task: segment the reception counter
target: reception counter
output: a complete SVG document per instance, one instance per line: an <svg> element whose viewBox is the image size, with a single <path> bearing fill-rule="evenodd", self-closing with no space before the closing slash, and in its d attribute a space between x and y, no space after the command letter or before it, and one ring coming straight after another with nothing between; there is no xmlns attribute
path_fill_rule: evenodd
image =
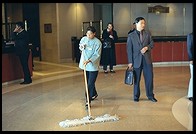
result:
<svg viewBox="0 0 196 134"><path fill-rule="evenodd" d="M177 62L188 61L188 57L186 44L186 40L187 40L186 36L152 36L152 38L154 42L154 47L152 50L152 58L153 62ZM127 37L119 37L117 42L115 44L116 57L116 61L117 65L120 64L127 64L128 62L127 58L126 45ZM80 39L75 39L76 41L71 45L74 45L74 51L72 51L73 53L73 59L76 59L76 61L78 64L80 57L79 43Z"/></svg>
<svg viewBox="0 0 196 134"><path fill-rule="evenodd" d="M180 61L178 62L184 61L188 61L188 57L186 43L186 36L177 36L179 37L173 36L165 36L160 37L156 36L157 37L153 37L154 44L154 48L152 50L152 58L153 62L173 62ZM128 38L119 38L118 42L115 44L116 48L116 60L117 64L127 64L128 62L127 58L126 45L126 39Z"/></svg>
<svg viewBox="0 0 196 134"><path fill-rule="evenodd" d="M2 48L2 83L10 82L11 81L18 80L23 78L23 74L22 67L19 60L18 55L17 57L14 51L14 47L5 47L7 48ZM31 76L33 75L32 70L32 54L30 50L29 60L28 63L29 63L29 67L31 75Z"/></svg>

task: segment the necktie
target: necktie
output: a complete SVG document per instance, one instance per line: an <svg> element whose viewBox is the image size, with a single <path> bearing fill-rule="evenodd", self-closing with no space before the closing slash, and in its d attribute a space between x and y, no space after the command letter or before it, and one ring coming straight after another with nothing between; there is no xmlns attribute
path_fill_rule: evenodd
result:
<svg viewBox="0 0 196 134"><path fill-rule="evenodd" d="M143 39L142 30L141 32L140 30L140 40L142 43Z"/></svg>

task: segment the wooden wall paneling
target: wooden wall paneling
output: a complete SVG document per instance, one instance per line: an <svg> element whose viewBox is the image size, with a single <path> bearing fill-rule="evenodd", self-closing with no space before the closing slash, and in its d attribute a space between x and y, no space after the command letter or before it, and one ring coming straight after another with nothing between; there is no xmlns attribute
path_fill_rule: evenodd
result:
<svg viewBox="0 0 196 134"><path fill-rule="evenodd" d="M162 42L154 42L154 46L152 50L152 61L155 62L161 62L162 60Z"/></svg>
<svg viewBox="0 0 196 134"><path fill-rule="evenodd" d="M172 42L168 41L169 42L162 42L162 62L168 62L172 61Z"/></svg>

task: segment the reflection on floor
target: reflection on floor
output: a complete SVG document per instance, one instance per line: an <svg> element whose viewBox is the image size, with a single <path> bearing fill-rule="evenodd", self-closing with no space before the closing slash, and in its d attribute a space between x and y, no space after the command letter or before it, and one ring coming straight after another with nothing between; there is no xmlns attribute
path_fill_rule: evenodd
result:
<svg viewBox="0 0 196 134"><path fill-rule="evenodd" d="M98 116L106 114L114 115L115 114L119 116L121 120L114 122L109 122L99 123L67 128L63 128L59 126L59 122L69 119L80 119L88 115L84 105L84 93L85 89L83 73L78 67L76 63L55 64L37 61L34 62L33 82L28 85L20 85L20 79L13 82L6 83L2 83L2 130L5 131L58 131L192 131L193 119L192 106L193 108L192 102L186 98L189 77L189 68L188 64L178 66L174 65L166 66L154 65L154 93L159 102L155 103L148 100L145 94L144 83L143 76L141 80L141 92L140 101L136 103L133 100L133 86L128 86L123 83L126 66L120 65L114 67L116 73L112 74L104 74L101 68L97 80L96 85L99 96L92 103L91 112L92 116Z"/></svg>

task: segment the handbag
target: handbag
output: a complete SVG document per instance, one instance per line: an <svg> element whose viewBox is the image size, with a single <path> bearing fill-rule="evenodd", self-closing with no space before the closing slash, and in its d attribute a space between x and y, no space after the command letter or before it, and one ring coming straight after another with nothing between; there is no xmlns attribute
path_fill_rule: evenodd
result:
<svg viewBox="0 0 196 134"><path fill-rule="evenodd" d="M128 85L133 85L134 73L133 69L129 69L129 67L128 67L125 72L125 76L124 83Z"/></svg>
<svg viewBox="0 0 196 134"><path fill-rule="evenodd" d="M110 39L107 39L103 41L103 48L107 49L110 48L111 48L111 43Z"/></svg>

